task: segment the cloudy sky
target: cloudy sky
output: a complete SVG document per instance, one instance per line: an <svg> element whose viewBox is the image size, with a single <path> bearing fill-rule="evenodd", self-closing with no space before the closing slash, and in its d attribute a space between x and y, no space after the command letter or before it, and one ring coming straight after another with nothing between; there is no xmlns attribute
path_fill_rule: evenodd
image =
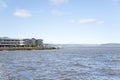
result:
<svg viewBox="0 0 120 80"><path fill-rule="evenodd" d="M120 0L0 0L0 37L22 38L32 38L32 37L36 38L40 38L44 39L44 42L49 43L68 43L66 44L73 43L83 44L86 43L92 44L109 43L120 43Z"/></svg>

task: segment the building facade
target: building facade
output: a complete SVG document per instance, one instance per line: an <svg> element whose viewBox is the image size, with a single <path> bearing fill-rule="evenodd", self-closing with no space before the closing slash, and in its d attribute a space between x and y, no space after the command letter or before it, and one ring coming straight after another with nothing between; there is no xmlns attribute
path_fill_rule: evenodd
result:
<svg viewBox="0 0 120 80"><path fill-rule="evenodd" d="M0 47L36 47L43 46L43 40L41 39L34 39L36 38L28 39L16 39L5 37L0 37Z"/></svg>

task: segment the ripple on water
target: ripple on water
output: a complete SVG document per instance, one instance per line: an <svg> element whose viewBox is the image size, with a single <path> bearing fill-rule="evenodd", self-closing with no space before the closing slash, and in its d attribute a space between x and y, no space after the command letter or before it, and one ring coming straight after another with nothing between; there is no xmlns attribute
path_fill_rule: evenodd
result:
<svg viewBox="0 0 120 80"><path fill-rule="evenodd" d="M0 80L120 80L120 50L119 50L115 48L81 48L77 47L79 48L74 48L57 50L53 51L55 50L49 51L51 50L37 51L15 51L1 52L0 55Z"/></svg>

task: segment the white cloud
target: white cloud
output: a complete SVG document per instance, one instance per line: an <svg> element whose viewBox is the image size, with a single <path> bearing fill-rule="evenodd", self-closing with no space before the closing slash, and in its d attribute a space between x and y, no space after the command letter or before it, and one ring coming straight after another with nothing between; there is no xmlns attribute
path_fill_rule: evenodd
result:
<svg viewBox="0 0 120 80"><path fill-rule="evenodd" d="M43 10L39 10L38 13L43 13L45 11Z"/></svg>
<svg viewBox="0 0 120 80"><path fill-rule="evenodd" d="M106 22L102 21L97 21L97 24L104 24Z"/></svg>
<svg viewBox="0 0 120 80"><path fill-rule="evenodd" d="M82 24L95 23L96 23L96 20L94 19L81 19L79 22Z"/></svg>
<svg viewBox="0 0 120 80"><path fill-rule="evenodd" d="M49 0L49 2L53 3L51 4L59 5L65 3L69 2L67 1L69 0Z"/></svg>
<svg viewBox="0 0 120 80"><path fill-rule="evenodd" d="M52 15L60 16L65 15L65 13L61 11L57 10L53 10L51 11Z"/></svg>
<svg viewBox="0 0 120 80"><path fill-rule="evenodd" d="M104 24L105 22L104 21L100 21L95 19L89 18L85 19L80 19L79 22L81 24Z"/></svg>
<svg viewBox="0 0 120 80"><path fill-rule="evenodd" d="M44 10L41 9L39 10L32 11L32 13L38 13L36 14L40 13L44 13Z"/></svg>
<svg viewBox="0 0 120 80"><path fill-rule="evenodd" d="M4 2L0 2L0 7L3 8L7 8L8 5Z"/></svg>
<svg viewBox="0 0 120 80"><path fill-rule="evenodd" d="M23 9L19 9L14 12L14 16L25 18L31 17L32 15L30 11L28 10Z"/></svg>
<svg viewBox="0 0 120 80"><path fill-rule="evenodd" d="M87 24L95 24L100 25L105 23L106 22L102 21L92 18L83 18L85 19L76 20L74 19L68 20L68 22L74 24L74 23Z"/></svg>
<svg viewBox="0 0 120 80"><path fill-rule="evenodd" d="M73 19L71 19L70 21L69 19L69 23L73 23L72 24L77 22Z"/></svg>

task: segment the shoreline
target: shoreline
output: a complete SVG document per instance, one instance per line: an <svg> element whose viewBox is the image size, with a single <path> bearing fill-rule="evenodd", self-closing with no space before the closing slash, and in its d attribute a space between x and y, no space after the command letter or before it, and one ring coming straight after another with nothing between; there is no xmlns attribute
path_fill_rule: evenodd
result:
<svg viewBox="0 0 120 80"><path fill-rule="evenodd" d="M61 49L63 47L56 46L52 46L50 47L0 47L0 51L4 51L5 50L10 51L23 50L48 50Z"/></svg>

